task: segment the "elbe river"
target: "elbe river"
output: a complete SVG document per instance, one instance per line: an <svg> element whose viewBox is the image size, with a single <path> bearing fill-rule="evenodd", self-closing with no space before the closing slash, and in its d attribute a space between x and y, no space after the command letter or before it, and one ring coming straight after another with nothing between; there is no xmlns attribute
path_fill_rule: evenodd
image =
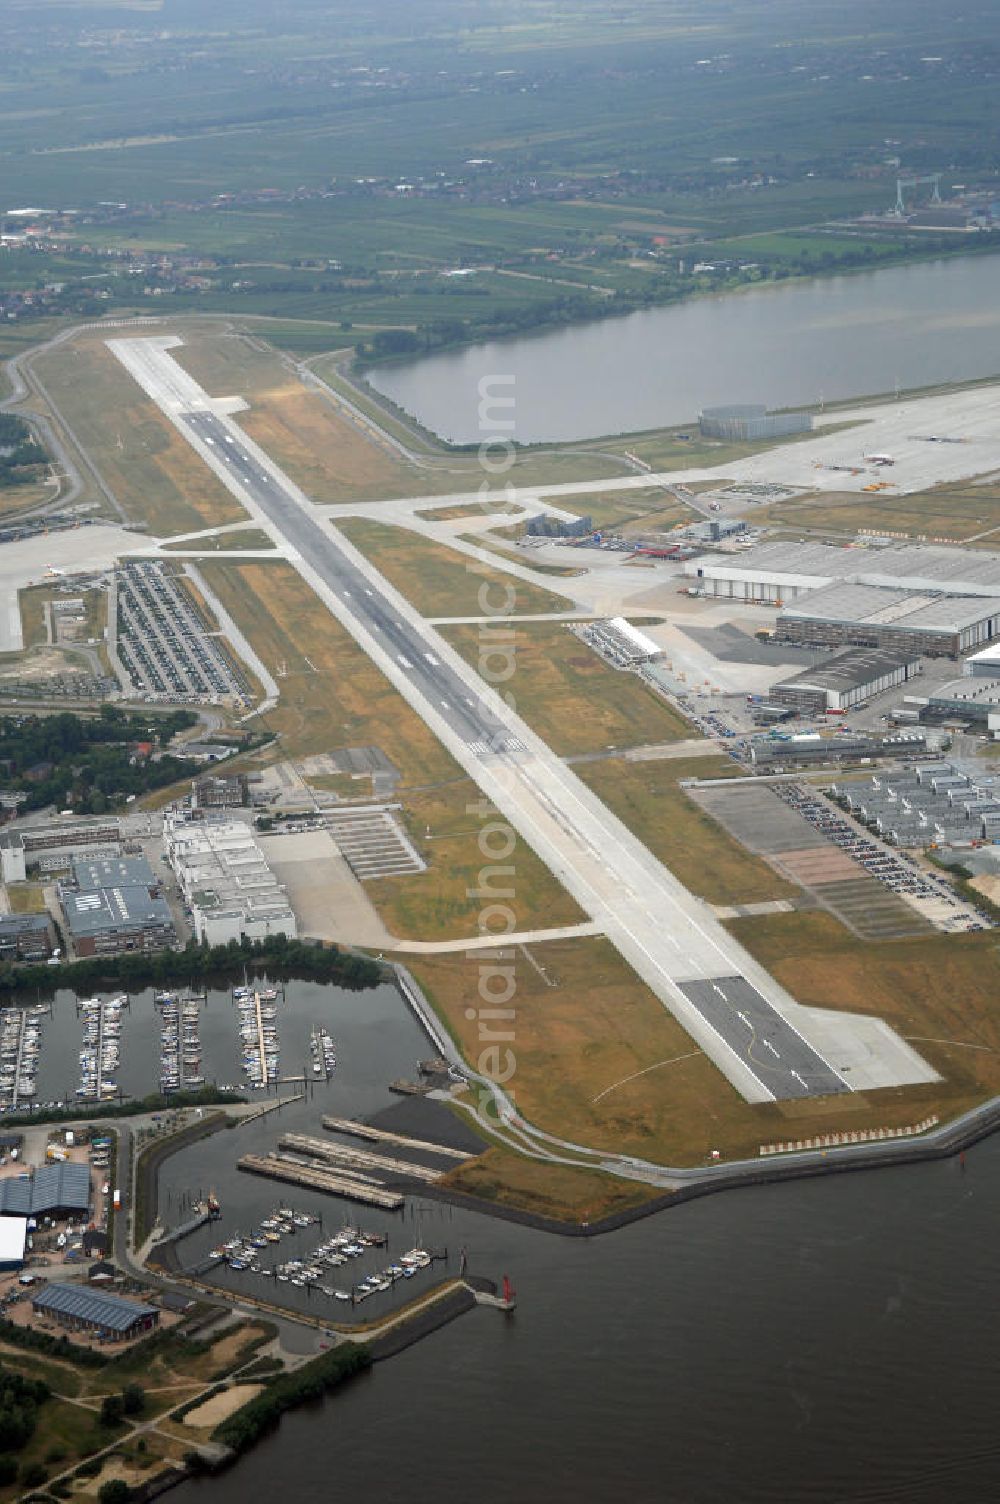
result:
<svg viewBox="0 0 1000 1504"><path fill-rule="evenodd" d="M402 364L371 368L368 381L426 427L454 443L477 443L484 437L479 415L480 379L513 376L514 422L512 437L523 443L568 441L693 422L703 406L752 401L773 406L816 406L825 401L1000 374L1000 255L979 255L847 275L764 285L531 336L495 341Z"/></svg>
<svg viewBox="0 0 1000 1504"><path fill-rule="evenodd" d="M367 1499L383 1504L587 1503L623 1499L639 1504L822 1504L854 1500L962 1504L994 1499L1000 1491L997 1271L1000 1242L1000 1137L969 1150L966 1159L726 1193L678 1207L596 1240L565 1239L467 1214L425 1228L426 1240L468 1241L471 1267L493 1276L509 1270L520 1297L514 1316L478 1308L337 1391L322 1403L285 1417L277 1432L221 1478L184 1485L170 1497L178 1504L236 1504L271 1499Z"/></svg>
<svg viewBox="0 0 1000 1504"><path fill-rule="evenodd" d="M277 1433L221 1478L185 1484L171 1496L179 1504L243 1504L260 1499L366 1499L378 1504L525 1504L629 1500L633 1504L830 1504L834 1501L970 1504L1000 1496L1000 1364L997 1290L1000 1261L1000 1143L1000 1136L969 1150L966 1159L726 1193L671 1210L599 1239L566 1239L440 1206L425 1207L427 1242L467 1243L474 1272L512 1276L520 1299L514 1316L477 1309L348 1385L324 1402L284 1418ZM438 433L475 442L478 378L496 372L516 374L518 437L549 441L691 420L702 403L759 400L776 406L1000 372L1000 258L985 256L770 288L438 357L375 374L376 383Z"/></svg>

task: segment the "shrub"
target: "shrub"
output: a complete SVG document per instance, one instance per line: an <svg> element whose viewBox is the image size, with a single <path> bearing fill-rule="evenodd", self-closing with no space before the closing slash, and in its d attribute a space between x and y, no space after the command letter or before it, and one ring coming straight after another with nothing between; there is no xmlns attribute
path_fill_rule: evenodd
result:
<svg viewBox="0 0 1000 1504"><path fill-rule="evenodd" d="M127 1416L136 1416L141 1414L146 1406L146 1393L143 1387L137 1383L130 1383L123 1387L121 1396L123 1413Z"/></svg>
<svg viewBox="0 0 1000 1504"><path fill-rule="evenodd" d="M45 1467L38 1461L24 1464L20 1473L20 1483L29 1488L38 1487L47 1481L48 1473Z"/></svg>
<svg viewBox="0 0 1000 1504"><path fill-rule="evenodd" d="M100 1421L102 1425L110 1427L120 1424L124 1413L124 1407L121 1395L112 1394L105 1396L102 1402L100 1414Z"/></svg>
<svg viewBox="0 0 1000 1504"><path fill-rule="evenodd" d="M16 1459L8 1455L0 1455L0 1486L7 1486L16 1480L18 1469Z"/></svg>
<svg viewBox="0 0 1000 1504"><path fill-rule="evenodd" d="M127 1504L132 1496L132 1490L122 1479L111 1479L101 1485L98 1491L98 1499L101 1504Z"/></svg>

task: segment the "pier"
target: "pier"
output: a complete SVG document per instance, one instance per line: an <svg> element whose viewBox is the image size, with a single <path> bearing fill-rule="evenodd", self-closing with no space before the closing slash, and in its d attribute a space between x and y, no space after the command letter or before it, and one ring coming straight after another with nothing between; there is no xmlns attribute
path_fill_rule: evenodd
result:
<svg viewBox="0 0 1000 1504"><path fill-rule="evenodd" d="M35 1079L38 1060L41 1016L48 1010L36 1007L29 1009L9 1008L0 1010L0 1106L11 1109L30 1102L35 1097Z"/></svg>
<svg viewBox="0 0 1000 1504"><path fill-rule="evenodd" d="M238 1159L238 1168L246 1172L259 1174L269 1178L344 1197L388 1210L398 1210L405 1200L402 1195L350 1176L349 1172L340 1173L302 1164L275 1154L264 1156L247 1154Z"/></svg>
<svg viewBox="0 0 1000 1504"><path fill-rule="evenodd" d="M298 1133L290 1133L280 1138L279 1148L290 1149L314 1158L327 1160L341 1167L364 1172L376 1171L392 1175L418 1179L428 1183L436 1182L443 1177L444 1171L401 1160L397 1160L368 1151L340 1145Z"/></svg>
<svg viewBox="0 0 1000 1504"><path fill-rule="evenodd" d="M429 1153L450 1158L463 1162L474 1156L469 1152L438 1144L409 1137L373 1127L367 1124L353 1120L324 1115L321 1121L324 1128L330 1131L364 1139L371 1142L380 1142L415 1151Z"/></svg>
<svg viewBox="0 0 1000 1504"><path fill-rule="evenodd" d="M83 1020L83 1047L80 1053L81 1083L75 1095L85 1099L106 1099L117 1094L117 1084L113 1076L120 1063L121 1011L129 1006L128 995L122 994L105 1001L97 998L77 1002L77 1013Z"/></svg>

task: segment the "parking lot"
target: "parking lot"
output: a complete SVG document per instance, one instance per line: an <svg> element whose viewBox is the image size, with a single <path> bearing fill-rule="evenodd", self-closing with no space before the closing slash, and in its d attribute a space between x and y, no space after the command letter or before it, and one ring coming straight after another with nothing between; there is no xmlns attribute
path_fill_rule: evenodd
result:
<svg viewBox="0 0 1000 1504"><path fill-rule="evenodd" d="M773 793L867 873L900 897L937 928L949 930L979 930L991 927L992 922L984 912L974 908L956 896L951 885L946 879L921 869L910 855L889 848L814 790L793 781L772 784Z"/></svg>
<svg viewBox="0 0 1000 1504"><path fill-rule="evenodd" d="M137 689L149 699L185 703L216 702L231 699L245 705L251 702L250 686L242 670L225 655L200 618L191 599L161 562L138 561L125 563L117 573L117 646L119 657Z"/></svg>

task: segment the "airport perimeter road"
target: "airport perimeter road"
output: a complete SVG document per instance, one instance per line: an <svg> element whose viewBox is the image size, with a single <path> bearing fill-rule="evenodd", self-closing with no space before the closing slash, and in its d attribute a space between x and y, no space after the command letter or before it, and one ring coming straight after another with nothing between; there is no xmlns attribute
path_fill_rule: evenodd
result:
<svg viewBox="0 0 1000 1504"><path fill-rule="evenodd" d="M478 785L747 1100L816 1095L850 1089L843 1070L854 1071L850 1085L893 1085L935 1078L924 1061L879 1021L835 1013L824 1015L826 1035L834 1049L813 1052L809 1074L795 1071L816 1010L803 1009L738 945L702 902L687 890L375 570L228 416L226 403L209 397L167 353L179 341L160 339L108 340L110 348L229 489L278 541L280 549ZM723 977L744 980L779 1055L765 1076L746 1050L735 1045L680 984ZM498 865L510 859L500 826L495 838ZM516 903L516 871L508 882Z"/></svg>

